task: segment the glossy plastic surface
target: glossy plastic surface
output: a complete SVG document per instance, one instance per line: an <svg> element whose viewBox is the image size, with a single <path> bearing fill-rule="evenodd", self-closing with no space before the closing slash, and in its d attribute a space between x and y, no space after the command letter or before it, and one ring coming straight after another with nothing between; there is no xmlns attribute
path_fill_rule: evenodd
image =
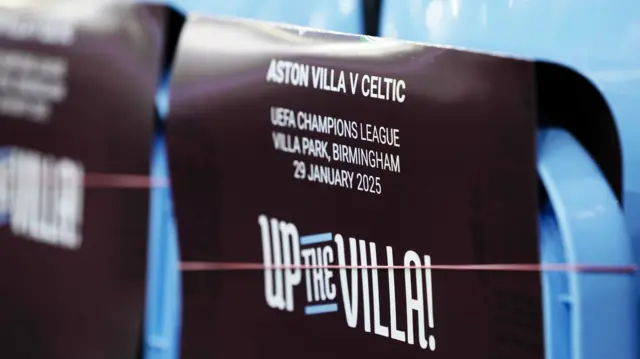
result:
<svg viewBox="0 0 640 359"><path fill-rule="evenodd" d="M640 259L640 174L640 66L640 0L386 0L382 0L381 31L382 36L460 47L553 61L572 67L590 79L603 94L613 113L621 140L623 167L623 192L624 213L629 233L633 241L636 260Z"/></svg>
<svg viewBox="0 0 640 359"><path fill-rule="evenodd" d="M633 252L636 263L640 257L640 160L640 122L637 118L640 111L640 2L633 0L605 1L592 0L383 0L380 35L390 37L547 60L567 65L574 68L589 78L603 94L613 113L620 136L623 165L623 191L624 215L631 243L611 241L600 250L592 249L589 255L575 260L612 260L604 255L616 250L620 254ZM594 319L607 317L597 309L608 310L610 306L602 301L593 313L579 312L587 316L580 320L573 320L560 332L558 323L563 323L562 318L547 318L547 337L553 348L565 334L586 341L581 344L571 343L570 356L554 356L554 358L602 358L589 353L599 353L605 357L623 357L618 355L632 355L629 335L635 338L638 323L630 323L628 319L617 322L616 326L605 327L597 322L591 327L585 326ZM568 304L590 298L601 300L608 286L624 284L613 280L609 282L593 282L594 287L589 286L590 280L570 293ZM556 255L582 253L577 247L601 243L587 237L578 241L562 238L563 247L558 252L548 253L550 261ZM554 204L554 211L583 203L572 197L566 198L575 202ZM626 340L618 346L621 351L601 351L610 344L610 340ZM592 333L594 328L601 328L601 335L577 337L575 333ZM638 296L640 292L619 288L620 295ZM582 345L594 345L594 351L573 350ZM552 309L551 302L547 302L547 315L562 313ZM589 191L581 193L585 200L590 200ZM635 307L627 318L635 317ZM636 275L636 285L640 285L640 276ZM570 162L565 162L566 168L573 168ZM628 258L620 257L619 262L625 262Z"/></svg>
<svg viewBox="0 0 640 359"><path fill-rule="evenodd" d="M558 129L549 129L538 132L538 171L549 201L543 205L540 217L540 243L542 263L566 263L570 265L587 264L628 266L633 264L633 255L628 250L630 243L622 214L615 196L601 172L588 154L568 132ZM568 359L635 358L636 350L634 283L632 274L602 274L567 272L547 272L542 275L544 299L546 359Z"/></svg>
<svg viewBox="0 0 640 359"><path fill-rule="evenodd" d="M147 279L147 297L145 309L145 321L143 359L174 359L179 357L179 348L181 313L181 275L179 269L179 250L173 212L170 188L164 186L153 188L151 195ZM162 134L158 134L154 143L151 174L153 178L168 178L168 167L166 155L166 149Z"/></svg>

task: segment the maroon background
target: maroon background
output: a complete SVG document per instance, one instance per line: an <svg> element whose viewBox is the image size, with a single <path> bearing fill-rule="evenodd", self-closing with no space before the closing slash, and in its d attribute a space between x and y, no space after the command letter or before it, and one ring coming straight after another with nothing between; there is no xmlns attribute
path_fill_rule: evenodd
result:
<svg viewBox="0 0 640 359"><path fill-rule="evenodd" d="M538 263L536 211L535 132L535 87L533 63L446 49L399 43L361 43L357 38L338 35L304 36L263 23L195 18L188 20L180 41L173 75L171 113L167 126L171 173L183 261L234 261L263 262L257 215L264 214L296 224L301 235L324 232L341 233L377 243L379 262L384 258L384 245L393 245L397 264L406 250L431 255L433 264L508 263ZM424 357L449 359L514 358L543 358L540 277L535 273L433 272L435 323L436 348L435 352L365 332L360 321L356 330L347 327L338 285L339 313L303 316L304 282L296 289L296 312L288 313L268 308L264 298L263 271L247 272L187 272L183 274L183 359L238 358L351 358ZM293 179L292 156L273 149L269 106L279 106L400 129L400 150L353 140L336 138L336 142L401 154L401 175L331 161L331 166L380 175L384 192L380 196ZM265 78L271 58L290 60L342 70L405 79L408 99L403 104L265 82ZM382 322L388 326L387 289L381 285ZM397 302L399 327L405 329L404 303ZM403 299L403 277L396 273L396 296ZM333 140L332 135L308 134L314 138ZM325 46L347 42L350 46Z"/></svg>
<svg viewBox="0 0 640 359"><path fill-rule="evenodd" d="M138 356L144 300L149 195L148 190L135 190L86 188L85 197L82 247L74 252L14 236L8 226L0 227L0 349L5 358L71 359L133 358ZM149 174L149 159L154 117L153 110L154 93L161 59L163 28L161 19L138 7L122 7L116 12L100 10L100 15L86 20L81 24L76 41L72 48L39 45L33 42L18 43L0 39L0 47L4 49L24 49L38 53L64 56L69 60L68 97L63 103L54 106L54 114L48 124L36 124L20 119L0 118L0 146L16 146L82 162L86 173ZM116 26L110 29L100 26L115 21Z"/></svg>

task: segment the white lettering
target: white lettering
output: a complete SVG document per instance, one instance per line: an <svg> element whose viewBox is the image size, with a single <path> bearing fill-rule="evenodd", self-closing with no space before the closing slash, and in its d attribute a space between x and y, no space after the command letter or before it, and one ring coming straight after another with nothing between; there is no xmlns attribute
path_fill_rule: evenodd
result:
<svg viewBox="0 0 640 359"><path fill-rule="evenodd" d="M351 273L351 287L349 290L349 282L347 276L347 269L340 268L339 273L345 313L347 324L349 327L354 328L357 326L358 312L358 269L350 269ZM341 268L346 265L344 240L340 234L336 234L334 240L337 246L338 256L338 264ZM351 266L357 266L357 255L356 240L353 238L349 238L350 244Z"/></svg>
<svg viewBox="0 0 640 359"><path fill-rule="evenodd" d="M0 150L0 225L9 222L12 232L16 235L23 236L36 241L69 249L78 249L82 242L81 227L83 219L84 181L84 171L81 165L68 159L58 159L35 152L18 149L5 148Z"/></svg>
<svg viewBox="0 0 640 359"><path fill-rule="evenodd" d="M393 248L386 245L386 260L389 302L388 324L383 324L386 310L382 310L377 248L375 243L350 237L348 251L342 234L334 234L331 243L319 246L315 243L326 243L331 240L331 233L310 234L302 237L302 241L294 224L261 215L258 220L261 229L265 270L265 295L269 306L278 310L293 311L294 289L304 278L308 305L304 309L306 315L313 315L336 312L340 308L333 301L337 296L337 286L340 290L346 323L351 329L359 326L359 306L362 305L362 331L413 345L417 342L421 348L435 350L435 337L426 333L434 328L433 294L430 256L426 255L422 258L413 250L405 251L403 259L404 268L396 272L394 266ZM404 288L399 291L403 295L406 327L399 329L396 302L396 273L403 277ZM334 244L337 251L337 265L339 269L339 284L332 283L333 272L330 267L334 259ZM301 261L305 267L300 268Z"/></svg>
<svg viewBox="0 0 640 359"><path fill-rule="evenodd" d="M269 66L266 76L266 80L273 83L303 87L309 87L309 65L289 61L272 59Z"/></svg>
<svg viewBox="0 0 640 359"><path fill-rule="evenodd" d="M404 271L405 275L406 300L407 316L407 344L414 344L413 321L413 311L417 312L418 320L418 330L419 340L421 348L426 349L428 346L428 342L426 336L424 318L424 305L422 285L422 271L417 269L410 269L406 268ZM421 266L420 259L417 253L413 251L408 251L405 253L404 262L404 266ZM415 298L413 297L412 288L412 281L411 274L413 270L415 272L416 282L415 290L416 294Z"/></svg>

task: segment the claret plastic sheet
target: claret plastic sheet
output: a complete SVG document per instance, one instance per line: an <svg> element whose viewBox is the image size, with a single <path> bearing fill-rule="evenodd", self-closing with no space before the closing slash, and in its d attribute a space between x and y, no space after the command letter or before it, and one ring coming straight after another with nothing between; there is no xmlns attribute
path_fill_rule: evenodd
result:
<svg viewBox="0 0 640 359"><path fill-rule="evenodd" d="M151 142L154 120L153 103L157 78L160 68L163 29L157 16L138 6L98 4L94 1L42 2L37 6L25 1L22 7L0 8L0 342L3 358L95 359L102 358L136 358L139 350L144 302L149 190L110 188L106 177L116 175L149 176Z"/></svg>
<svg viewBox="0 0 640 359"><path fill-rule="evenodd" d="M544 358L540 273L531 272L446 271L423 267L433 265L508 263L538 263L535 151L536 108L534 66L531 62L408 43L328 33L239 20L192 17L187 20L178 45L171 88L171 106L167 129L171 176L182 259L183 312L181 358L354 358ZM415 266L419 268L374 269L366 266Z"/></svg>

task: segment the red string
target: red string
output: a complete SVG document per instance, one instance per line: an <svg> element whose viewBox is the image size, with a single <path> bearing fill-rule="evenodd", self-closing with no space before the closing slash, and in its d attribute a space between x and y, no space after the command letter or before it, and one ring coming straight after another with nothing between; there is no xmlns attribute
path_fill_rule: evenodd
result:
<svg viewBox="0 0 640 359"><path fill-rule="evenodd" d="M391 266L379 265L374 266L370 265L322 265L318 266L306 265L266 265L261 263L239 262L180 262L180 270L185 271L241 271L262 270L305 269L374 269L389 270L412 269L426 269L444 271L503 271L532 272L572 272L595 273L616 273L620 274L631 273L635 273L637 269L636 265L628 266L584 265L554 264L487 264L465 265L443 265L411 266L395 265Z"/></svg>
<svg viewBox="0 0 640 359"><path fill-rule="evenodd" d="M96 188L120 188L141 189L157 187L169 187L169 180L166 178L156 178L143 175L132 175L112 174L90 173L85 174L84 183L85 187Z"/></svg>
<svg viewBox="0 0 640 359"><path fill-rule="evenodd" d="M568 272L630 274L637 271L637 266L583 265L555 264L487 264L453 265L405 266L398 265L390 266L379 265L375 266L367 265L346 266L334 265L317 266L301 265L266 265L262 263L234 262L182 262L179 267L183 271L248 271L290 269L368 269L391 270L414 269L426 269L442 271L484 271L517 272ZM118 174L86 173L84 182L85 187L96 188L117 188L140 189L169 186L169 178L158 178L142 175L126 175Z"/></svg>

